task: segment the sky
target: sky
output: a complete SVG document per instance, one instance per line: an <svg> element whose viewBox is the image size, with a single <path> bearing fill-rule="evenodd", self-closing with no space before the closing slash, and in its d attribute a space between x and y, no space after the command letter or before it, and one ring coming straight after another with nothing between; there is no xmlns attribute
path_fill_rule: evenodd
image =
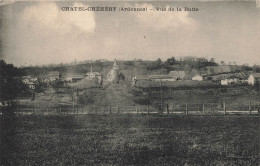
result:
<svg viewBox="0 0 260 166"><path fill-rule="evenodd" d="M214 58L218 63L223 59L226 63L233 62L237 64L260 64L260 8L256 8L256 1L218 2L209 2L205 1L189 2L118 2L67 2L63 1L55 2L25 2L15 2L8 5L0 6L0 59L4 59L7 63L11 63L17 66L42 65L50 64L69 63L75 61L80 61L102 59L114 60L112 59L129 60L137 59L152 60L160 59L165 60L173 56L177 57L194 56L199 57ZM113 12L73 11L62 11L61 7L92 7L95 6L136 7L147 7L148 12L128 12L118 11ZM197 8L200 10L195 12L175 11L158 11L148 9L155 9L157 7L175 8L191 7Z"/></svg>

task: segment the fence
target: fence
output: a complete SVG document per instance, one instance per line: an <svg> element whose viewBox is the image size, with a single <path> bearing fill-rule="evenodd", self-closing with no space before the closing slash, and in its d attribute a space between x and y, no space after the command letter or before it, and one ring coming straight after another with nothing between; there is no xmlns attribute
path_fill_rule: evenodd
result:
<svg viewBox="0 0 260 166"><path fill-rule="evenodd" d="M239 114L245 114L254 115L259 114L260 106L260 102L249 102L247 103L237 104L235 105L231 103L227 102L219 103L202 103L176 104L172 104L164 103L162 107L158 106L146 105L120 106L102 106L94 105L90 106L72 105L52 107L20 107L18 106L11 109L15 114L24 115L34 114L49 115L55 115L84 114L108 115L109 114L172 114L195 115L216 115ZM0 112L1 115L5 110L3 106Z"/></svg>

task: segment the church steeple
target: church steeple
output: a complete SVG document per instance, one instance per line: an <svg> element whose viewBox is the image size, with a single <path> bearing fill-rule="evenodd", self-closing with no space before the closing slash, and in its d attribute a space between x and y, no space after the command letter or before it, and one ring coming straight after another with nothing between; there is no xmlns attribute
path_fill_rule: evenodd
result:
<svg viewBox="0 0 260 166"><path fill-rule="evenodd" d="M91 74L93 72L92 61L91 59Z"/></svg>
<svg viewBox="0 0 260 166"><path fill-rule="evenodd" d="M119 69L118 64L117 66L116 58L114 61L113 69Z"/></svg>

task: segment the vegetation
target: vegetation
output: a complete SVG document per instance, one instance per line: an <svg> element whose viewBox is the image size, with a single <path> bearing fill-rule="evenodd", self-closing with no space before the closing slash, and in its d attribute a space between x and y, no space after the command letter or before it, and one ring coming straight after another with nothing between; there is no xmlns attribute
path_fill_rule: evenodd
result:
<svg viewBox="0 0 260 166"><path fill-rule="evenodd" d="M83 115L81 116L19 116L11 120L4 120L0 119L0 151L5 153L0 153L0 165L259 165L259 149L260 145L259 140L259 117L249 116L165 116L151 115L147 116L139 115L113 115L105 116Z"/></svg>
<svg viewBox="0 0 260 166"><path fill-rule="evenodd" d="M92 90L88 90L83 93L85 94L80 95L78 101L79 104L82 105L86 105L93 104L95 102L94 98L96 97L93 97L97 94Z"/></svg>
<svg viewBox="0 0 260 166"><path fill-rule="evenodd" d="M2 60L0 60L0 101L11 100L15 99L17 97L18 93L21 93L27 90L27 88L22 82L19 78L21 74L21 71L17 68L12 65L13 64L7 64Z"/></svg>

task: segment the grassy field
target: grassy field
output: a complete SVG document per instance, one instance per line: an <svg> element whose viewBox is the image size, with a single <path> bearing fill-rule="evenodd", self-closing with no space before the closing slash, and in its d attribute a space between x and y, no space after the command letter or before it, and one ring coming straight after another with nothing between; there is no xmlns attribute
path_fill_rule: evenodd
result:
<svg viewBox="0 0 260 166"><path fill-rule="evenodd" d="M260 133L260 121L259 117L253 116L170 116L148 115L71 115L67 116L20 116L9 119L4 119L1 116L0 127L0 136L1 140L0 145L0 165L108 165L259 165Z"/></svg>

